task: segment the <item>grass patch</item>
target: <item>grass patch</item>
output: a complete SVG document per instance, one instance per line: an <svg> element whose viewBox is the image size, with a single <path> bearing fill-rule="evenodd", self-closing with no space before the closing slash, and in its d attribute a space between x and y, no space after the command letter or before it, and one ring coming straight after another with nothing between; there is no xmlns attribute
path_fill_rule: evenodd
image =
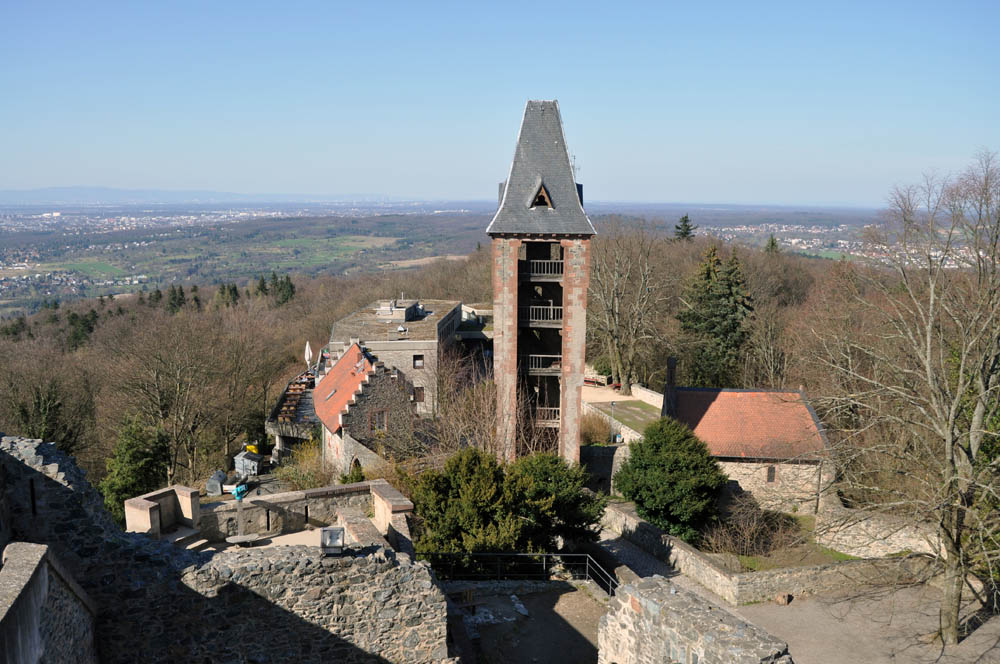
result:
<svg viewBox="0 0 1000 664"><path fill-rule="evenodd" d="M660 409L641 401L635 400L615 402L614 413L614 420L640 433L644 431L648 425L660 418ZM595 403L591 404L611 417L611 408L610 403Z"/></svg>

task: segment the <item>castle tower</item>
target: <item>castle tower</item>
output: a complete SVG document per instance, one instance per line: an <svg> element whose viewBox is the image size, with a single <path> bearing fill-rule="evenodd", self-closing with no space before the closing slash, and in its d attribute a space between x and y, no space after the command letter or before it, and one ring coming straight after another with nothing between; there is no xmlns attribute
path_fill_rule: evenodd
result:
<svg viewBox="0 0 1000 664"><path fill-rule="evenodd" d="M516 457L517 425L557 429L559 454L565 459L579 463L581 400L585 357L587 292L589 283L590 239L596 233L582 205L582 185L576 183L564 135L557 101L529 101L525 109L509 177L500 186L499 207L486 232L492 237L494 301L494 378L497 386L498 430L507 460Z"/></svg>

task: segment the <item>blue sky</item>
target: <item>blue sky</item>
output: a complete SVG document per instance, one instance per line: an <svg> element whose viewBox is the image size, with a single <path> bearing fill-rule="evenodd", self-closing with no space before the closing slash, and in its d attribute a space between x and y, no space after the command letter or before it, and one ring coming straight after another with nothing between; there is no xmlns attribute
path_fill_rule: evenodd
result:
<svg viewBox="0 0 1000 664"><path fill-rule="evenodd" d="M915 181L923 171L959 171L981 147L1000 151L1000 52L996 47L1000 2L724 3L596 3L264 2L65 3L4 0L0 11L0 190L74 185L315 194L374 193L408 198L491 199L508 169L524 103L528 98L557 98L588 199L671 202L880 205L891 185Z"/></svg>

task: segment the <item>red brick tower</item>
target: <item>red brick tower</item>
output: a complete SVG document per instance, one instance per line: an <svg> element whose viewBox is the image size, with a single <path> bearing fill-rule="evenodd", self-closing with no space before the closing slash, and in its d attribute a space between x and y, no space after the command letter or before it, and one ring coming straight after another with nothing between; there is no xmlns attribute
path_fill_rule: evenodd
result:
<svg viewBox="0 0 1000 664"><path fill-rule="evenodd" d="M576 183L564 135L557 101L528 101L508 179L500 185L499 208L486 232L492 237L494 300L494 377L497 387L499 432L505 459L515 459L518 424L558 429L559 454L569 461L579 462L581 399L585 357L587 292L589 283L590 239L596 233L582 206L582 185Z"/></svg>

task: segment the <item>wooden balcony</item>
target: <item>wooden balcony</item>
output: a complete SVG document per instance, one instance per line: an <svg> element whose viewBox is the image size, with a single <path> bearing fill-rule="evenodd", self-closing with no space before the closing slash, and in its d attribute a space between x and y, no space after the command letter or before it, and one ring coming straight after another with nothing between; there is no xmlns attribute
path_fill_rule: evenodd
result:
<svg viewBox="0 0 1000 664"><path fill-rule="evenodd" d="M550 327L558 328L562 326L563 310L563 306L533 305L519 308L519 326Z"/></svg>
<svg viewBox="0 0 1000 664"><path fill-rule="evenodd" d="M563 276L564 261L560 260L524 260L519 262L519 276L521 280L528 281L560 281Z"/></svg>
<svg viewBox="0 0 1000 664"><path fill-rule="evenodd" d="M561 355L541 354L527 354L521 356L521 364L526 368L529 375L550 375L557 376L561 374Z"/></svg>

